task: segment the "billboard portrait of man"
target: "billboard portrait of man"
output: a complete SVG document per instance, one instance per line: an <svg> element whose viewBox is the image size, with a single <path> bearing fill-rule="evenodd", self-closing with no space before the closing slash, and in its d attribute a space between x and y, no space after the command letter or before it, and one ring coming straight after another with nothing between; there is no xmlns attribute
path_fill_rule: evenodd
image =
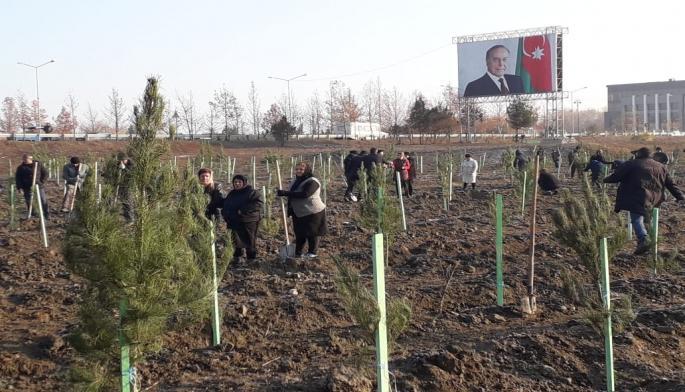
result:
<svg viewBox="0 0 685 392"><path fill-rule="evenodd" d="M481 77L468 83L464 91L463 97L493 96L495 95L524 94L524 89L523 82L520 76L514 74L506 73L510 59L510 50L504 45L498 44L489 48L486 52L485 58L486 68L486 73Z"/></svg>

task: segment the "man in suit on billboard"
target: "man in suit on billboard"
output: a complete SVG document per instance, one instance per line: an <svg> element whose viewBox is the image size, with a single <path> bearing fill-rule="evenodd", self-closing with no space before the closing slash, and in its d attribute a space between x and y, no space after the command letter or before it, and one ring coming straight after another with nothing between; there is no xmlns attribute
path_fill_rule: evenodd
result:
<svg viewBox="0 0 685 392"><path fill-rule="evenodd" d="M486 51L486 63L487 71L485 75L467 84L466 88L464 92L464 97L492 96L497 95L520 94L524 93L523 83L521 77L511 74L505 74L510 53L508 49L502 45L495 45Z"/></svg>

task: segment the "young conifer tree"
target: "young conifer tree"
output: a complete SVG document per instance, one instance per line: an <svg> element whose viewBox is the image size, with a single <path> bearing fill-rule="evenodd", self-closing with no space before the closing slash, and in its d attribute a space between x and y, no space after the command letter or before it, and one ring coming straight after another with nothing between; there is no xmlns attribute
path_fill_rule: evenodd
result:
<svg viewBox="0 0 685 392"><path fill-rule="evenodd" d="M552 216L555 228L553 235L561 244L572 249L576 253L583 268L576 266L563 267L561 275L564 293L583 308L583 314L592 325L599 330L604 319L603 300L601 287L600 240L607 237L609 261L621 249L626 239L626 225L621 215L613 213L613 207L605 193L596 193L591 186L587 177L583 177L582 197L573 194L566 188L561 194L562 207L554 211ZM625 295L612 299L612 318L617 332L634 318L630 297Z"/></svg>
<svg viewBox="0 0 685 392"><path fill-rule="evenodd" d="M99 204L93 176L88 176L67 229L63 251L68 268L86 281L79 314L79 323L70 340L72 344L94 368L105 369L106 380L98 382L101 388L113 385L120 372L117 360L119 353L119 329L130 348L131 364L140 363L147 354L161 349L163 334L169 330L206 319L210 312L210 300L213 289L211 246L212 242L212 222L203 215L208 200L192 172L181 178L170 164L163 162L162 157L168 150L168 142L157 137L157 132L162 130L164 101L159 93L157 78L149 78L140 106L134 107L134 127L138 137L129 142L128 155L134 163L127 183L130 203L135 213L130 223L123 220L114 188L120 184L121 176L109 176ZM224 275L231 249L225 249L217 265L218 280ZM80 378L91 385L96 382L91 375ZM122 303L127 309L124 315L118 313ZM229 248L232 243L223 239Z"/></svg>

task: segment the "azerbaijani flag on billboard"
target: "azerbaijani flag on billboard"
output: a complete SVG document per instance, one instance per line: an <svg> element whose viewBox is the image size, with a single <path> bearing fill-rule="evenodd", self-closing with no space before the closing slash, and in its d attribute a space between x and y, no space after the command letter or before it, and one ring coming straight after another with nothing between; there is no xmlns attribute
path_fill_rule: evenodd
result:
<svg viewBox="0 0 685 392"><path fill-rule="evenodd" d="M556 57L551 48L556 45L551 44L549 39L555 36L551 34L524 37L520 37L519 41L516 66L516 74L520 76L523 82L524 90L527 93L534 93L555 92L553 80L553 62Z"/></svg>

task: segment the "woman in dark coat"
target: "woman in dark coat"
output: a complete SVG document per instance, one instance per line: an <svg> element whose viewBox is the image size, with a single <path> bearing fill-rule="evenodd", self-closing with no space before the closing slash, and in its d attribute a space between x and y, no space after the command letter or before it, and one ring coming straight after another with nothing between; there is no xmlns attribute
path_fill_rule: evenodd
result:
<svg viewBox="0 0 685 392"><path fill-rule="evenodd" d="M319 237L327 234L325 210L326 207L320 197L321 185L318 179L313 176L311 165L307 162L299 162L295 169L295 178L287 190L277 190L277 196L288 196L288 215L292 217L295 235L296 239L295 243L296 247L295 252L296 257L301 257L305 242L308 242L308 252L303 256L311 258L316 257L317 253Z"/></svg>
<svg viewBox="0 0 685 392"><path fill-rule="evenodd" d="M257 254L256 247L256 240L263 202L262 196L247 182L247 177L240 175L235 175L232 180L233 189L227 195L223 203L222 214L228 226L232 231L232 237L235 249L234 254L234 260L243 256L245 250L247 254L247 259L251 261L255 259Z"/></svg>

